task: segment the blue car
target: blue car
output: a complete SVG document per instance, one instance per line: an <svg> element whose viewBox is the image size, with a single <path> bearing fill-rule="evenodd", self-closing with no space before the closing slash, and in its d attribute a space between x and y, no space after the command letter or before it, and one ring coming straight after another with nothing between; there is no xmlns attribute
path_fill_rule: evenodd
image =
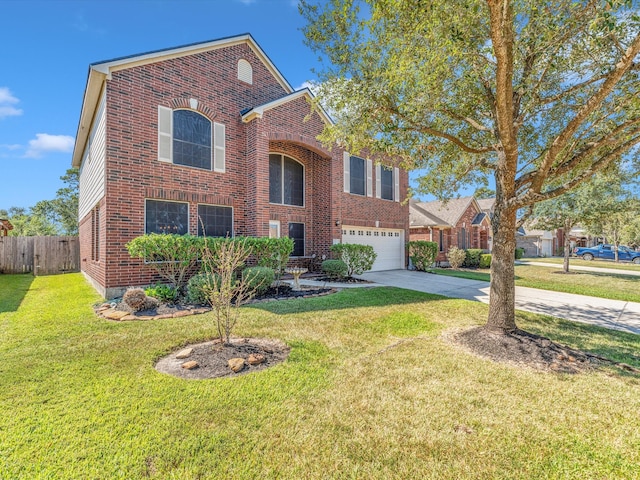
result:
<svg viewBox="0 0 640 480"><path fill-rule="evenodd" d="M582 247L576 248L575 255L585 260L590 261L596 258L600 259L613 260L615 259L615 246L608 244L601 244L597 246L588 248ZM620 245L618 248L618 259L621 261L629 261L635 264L640 264L640 252L635 251L626 246Z"/></svg>

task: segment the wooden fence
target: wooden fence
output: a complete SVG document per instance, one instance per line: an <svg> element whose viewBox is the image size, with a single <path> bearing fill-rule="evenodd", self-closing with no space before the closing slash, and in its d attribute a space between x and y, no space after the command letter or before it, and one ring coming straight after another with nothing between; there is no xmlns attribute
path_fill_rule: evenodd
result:
<svg viewBox="0 0 640 480"><path fill-rule="evenodd" d="M48 275L73 272L79 271L80 263L80 257L78 237L72 236L13 237L0 237L0 273L32 273L36 275Z"/></svg>

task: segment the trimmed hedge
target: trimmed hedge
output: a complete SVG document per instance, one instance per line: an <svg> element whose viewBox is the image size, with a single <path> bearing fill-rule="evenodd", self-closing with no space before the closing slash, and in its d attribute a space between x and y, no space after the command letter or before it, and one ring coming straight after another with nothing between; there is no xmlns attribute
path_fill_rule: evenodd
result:
<svg viewBox="0 0 640 480"><path fill-rule="evenodd" d="M351 277L354 274L360 274L371 269L377 256L372 246L366 245L341 243L343 244L336 244L331 246L330 250L347 265L347 276Z"/></svg>
<svg viewBox="0 0 640 480"><path fill-rule="evenodd" d="M249 286L250 289L255 290L255 295L261 295L269 289L275 280L275 273L273 269L261 266L254 267L250 267L243 270L242 277Z"/></svg>
<svg viewBox="0 0 640 480"><path fill-rule="evenodd" d="M465 252L465 258L463 266L469 268L478 268L480 264L481 255L483 254L483 249L467 249Z"/></svg>
<svg viewBox="0 0 640 480"><path fill-rule="evenodd" d="M520 247L517 247L515 250L515 259L518 260L522 258L525 252L525 249Z"/></svg>
<svg viewBox="0 0 640 480"><path fill-rule="evenodd" d="M339 279L344 278L347 274L347 265L341 260L334 260L330 259L322 262L321 267L322 271L330 278L335 279Z"/></svg>
<svg viewBox="0 0 640 480"><path fill-rule="evenodd" d="M461 249L455 246L451 246L448 251L447 256L451 268L456 269L460 268L463 264L466 257L466 251Z"/></svg>
<svg viewBox="0 0 640 480"><path fill-rule="evenodd" d="M492 256L491 254L482 254L480 258L479 268L490 268L491 264Z"/></svg>
<svg viewBox="0 0 640 480"><path fill-rule="evenodd" d="M425 271L431 267L435 262L436 257L438 253L438 245L436 242L424 241L410 241L408 244L410 258L417 271Z"/></svg>

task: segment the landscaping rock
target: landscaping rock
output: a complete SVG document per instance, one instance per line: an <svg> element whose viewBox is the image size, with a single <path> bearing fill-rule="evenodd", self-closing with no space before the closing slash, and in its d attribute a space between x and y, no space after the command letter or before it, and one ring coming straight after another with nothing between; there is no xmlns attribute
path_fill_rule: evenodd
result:
<svg viewBox="0 0 640 480"><path fill-rule="evenodd" d="M266 360L265 356L261 354L250 354L247 360L250 366L251 365L258 365L262 363Z"/></svg>
<svg viewBox="0 0 640 480"><path fill-rule="evenodd" d="M183 369L191 370L196 368L200 366L199 365L196 361L188 361L190 362L186 362L181 365Z"/></svg>
<svg viewBox="0 0 640 480"><path fill-rule="evenodd" d="M193 348L185 348L176 354L176 359L184 359L189 357L193 352Z"/></svg>
<svg viewBox="0 0 640 480"><path fill-rule="evenodd" d="M173 318L176 318L188 316L192 315L192 312L189 310L180 310L172 314Z"/></svg>
<svg viewBox="0 0 640 480"><path fill-rule="evenodd" d="M245 364L245 360L242 358L233 358L228 360L228 365L231 370L236 373L240 371L244 368Z"/></svg>
<svg viewBox="0 0 640 480"><path fill-rule="evenodd" d="M121 318L120 320L125 321L138 320L138 317L134 315L130 314Z"/></svg>
<svg viewBox="0 0 640 480"><path fill-rule="evenodd" d="M103 312L103 316L108 319L115 320L120 320L124 317L130 315L129 312L110 309Z"/></svg>

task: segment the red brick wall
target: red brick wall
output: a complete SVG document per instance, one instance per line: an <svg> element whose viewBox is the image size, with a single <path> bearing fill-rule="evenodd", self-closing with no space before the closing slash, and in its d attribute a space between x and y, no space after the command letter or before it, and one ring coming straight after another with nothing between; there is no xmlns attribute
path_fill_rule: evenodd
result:
<svg viewBox="0 0 640 480"><path fill-rule="evenodd" d="M340 229L334 222L339 219L345 224L373 226L378 219L382 228L405 228L408 239L408 206L395 202L351 195L342 193L342 149L326 150L315 139L325 125L317 113L306 119L311 108L303 96L265 112L262 117L243 124L240 112L282 97L287 93L246 44L215 50L116 71L106 83L106 126L105 197L101 203L101 254L99 262L91 260L91 214L81 220L80 230L83 271L102 287L107 296L118 294L121 287L150 284L158 280L152 269L129 256L125 244L145 231L145 198L187 202L189 206L189 232L197 233L197 204L202 203L232 206L234 210L234 231L240 235L267 235L269 219L280 219L282 235L288 234L288 222L304 222L306 227L306 254L327 255L333 238L340 238ZM213 122L222 123L226 128L226 173L220 173L157 161L157 121L159 104L171 108L189 108L191 98L198 100L197 110ZM269 204L268 152L288 154L305 166L305 207L295 207ZM253 66L253 86L237 80L237 62L242 57ZM407 172L402 172L400 182L401 194L405 195L408 184Z"/></svg>

